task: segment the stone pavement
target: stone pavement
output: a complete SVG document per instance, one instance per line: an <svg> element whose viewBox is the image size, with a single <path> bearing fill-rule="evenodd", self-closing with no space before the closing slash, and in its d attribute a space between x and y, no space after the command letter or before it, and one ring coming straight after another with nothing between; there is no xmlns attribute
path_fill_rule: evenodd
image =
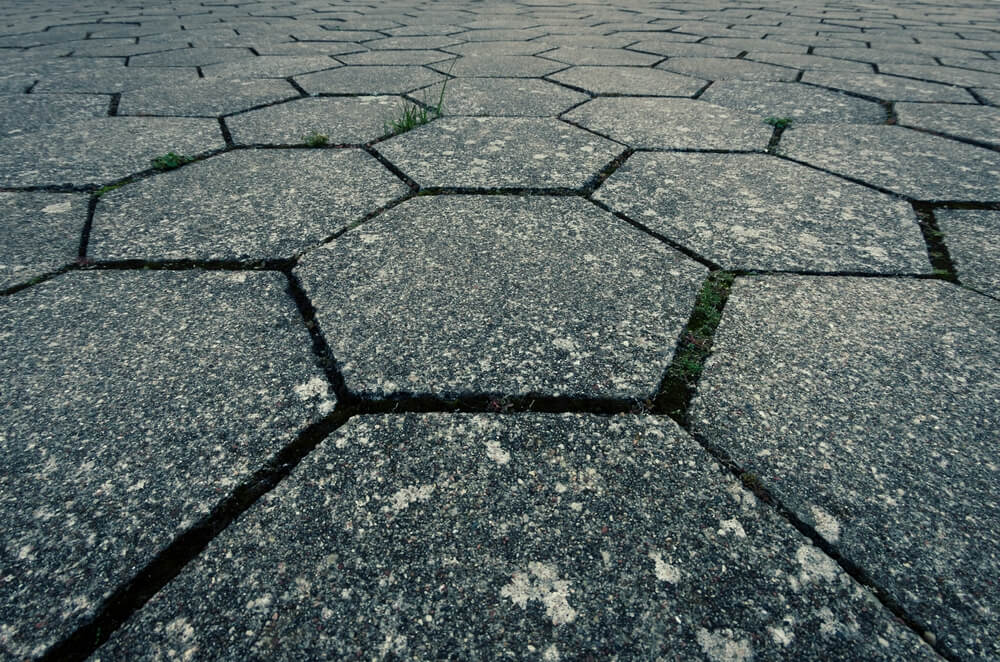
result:
<svg viewBox="0 0 1000 662"><path fill-rule="evenodd" d="M428 2L7 0L0 10L0 660L478 659L599 660L1000 660L1000 7L993 1L915 3L615 1Z"/></svg>

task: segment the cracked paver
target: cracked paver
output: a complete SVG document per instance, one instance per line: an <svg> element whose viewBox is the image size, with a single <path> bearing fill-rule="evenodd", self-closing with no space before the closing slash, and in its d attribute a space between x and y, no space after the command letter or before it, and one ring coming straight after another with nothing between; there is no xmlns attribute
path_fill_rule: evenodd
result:
<svg viewBox="0 0 1000 662"><path fill-rule="evenodd" d="M144 2L13 0L0 6L0 595L0 660L341 659L709 660L989 660L1000 657L997 539L1000 283L1000 19L985 0L844 4L825 0L734 2L528 0L513 2ZM169 153L195 159L170 171L151 167Z"/></svg>

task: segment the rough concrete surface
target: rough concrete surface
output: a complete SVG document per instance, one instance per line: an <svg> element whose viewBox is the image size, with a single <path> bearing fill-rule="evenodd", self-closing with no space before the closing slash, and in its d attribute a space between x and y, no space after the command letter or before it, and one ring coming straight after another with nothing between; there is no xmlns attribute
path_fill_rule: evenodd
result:
<svg viewBox="0 0 1000 662"><path fill-rule="evenodd" d="M8 0L0 15L0 660L538 659L544 662L654 660L993 660L998 658L1000 425L1000 15L988 0L697 2L666 0L454 2Z"/></svg>

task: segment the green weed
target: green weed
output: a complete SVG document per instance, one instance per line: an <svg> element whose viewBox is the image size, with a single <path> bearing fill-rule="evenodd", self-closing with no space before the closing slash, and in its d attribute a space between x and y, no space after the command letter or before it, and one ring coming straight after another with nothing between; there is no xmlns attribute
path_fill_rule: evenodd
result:
<svg viewBox="0 0 1000 662"><path fill-rule="evenodd" d="M780 129L784 129L788 127L792 124L793 120L792 118L784 117L769 117L764 119L764 123L768 124L776 128Z"/></svg>
<svg viewBox="0 0 1000 662"><path fill-rule="evenodd" d="M179 155L171 151L164 155L151 160L152 165L156 170L165 171L175 169L194 160L194 158L189 156Z"/></svg>
<svg viewBox="0 0 1000 662"><path fill-rule="evenodd" d="M329 137L314 131L304 137L304 143L306 146L315 148L327 146L329 143Z"/></svg>

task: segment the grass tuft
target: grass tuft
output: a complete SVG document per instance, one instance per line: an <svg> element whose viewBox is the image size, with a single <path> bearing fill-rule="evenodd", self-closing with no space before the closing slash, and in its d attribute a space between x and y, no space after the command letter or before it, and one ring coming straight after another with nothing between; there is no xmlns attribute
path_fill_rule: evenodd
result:
<svg viewBox="0 0 1000 662"><path fill-rule="evenodd" d="M304 144L309 147L318 148L327 146L329 143L329 137L314 131L304 137Z"/></svg>
<svg viewBox="0 0 1000 662"><path fill-rule="evenodd" d="M781 129L786 129L793 123L793 119L788 117L769 117L764 119L764 123L768 124L776 128Z"/></svg>
<svg viewBox="0 0 1000 662"><path fill-rule="evenodd" d="M423 103L409 102L404 102L400 110L399 114L389 119L384 122L384 130L386 134L397 135L427 123L444 115L444 102L447 85L450 79L446 79L442 84L437 103L432 106L428 105L425 98ZM449 75L454 67L455 59L449 69Z"/></svg>
<svg viewBox="0 0 1000 662"><path fill-rule="evenodd" d="M164 155L155 158L151 160L152 165L156 170L165 171L175 169L194 160L194 158L189 156L179 155L171 151Z"/></svg>

